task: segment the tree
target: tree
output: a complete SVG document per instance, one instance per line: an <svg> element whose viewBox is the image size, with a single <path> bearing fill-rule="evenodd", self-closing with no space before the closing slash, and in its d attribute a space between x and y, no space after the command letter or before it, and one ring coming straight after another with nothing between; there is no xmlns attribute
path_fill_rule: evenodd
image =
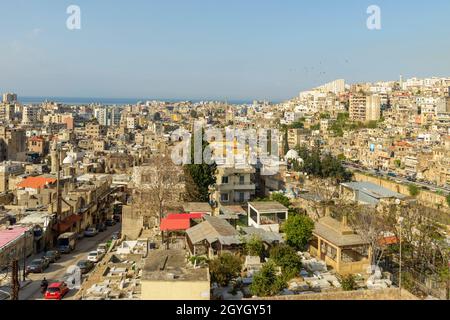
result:
<svg viewBox="0 0 450 320"><path fill-rule="evenodd" d="M286 196L281 193L277 192L275 193L273 193L271 199L278 202L287 208L290 208L291 204L290 199Z"/></svg>
<svg viewBox="0 0 450 320"><path fill-rule="evenodd" d="M245 250L247 255L253 256L257 256L262 257L264 254L265 249L264 244L260 238L258 236L254 235L245 241Z"/></svg>
<svg viewBox="0 0 450 320"><path fill-rule="evenodd" d="M265 297L277 295L278 293L286 287L286 283L282 277L277 275L275 265L270 262L263 265L262 269L254 275L252 285L251 283L250 289L251 293L259 297Z"/></svg>
<svg viewBox="0 0 450 320"><path fill-rule="evenodd" d="M196 110L191 110L190 114L191 118L198 118L198 114Z"/></svg>
<svg viewBox="0 0 450 320"><path fill-rule="evenodd" d="M344 276L343 275L341 282L342 287L343 291L352 291L357 289L357 284L355 280L355 276L351 274L348 275Z"/></svg>
<svg viewBox="0 0 450 320"><path fill-rule="evenodd" d="M242 263L241 258L233 254L229 253L222 253L218 258L214 259L209 262L209 269L211 277L211 281L217 283L223 287L228 285L230 281L238 277L242 269Z"/></svg>
<svg viewBox="0 0 450 320"><path fill-rule="evenodd" d="M450 208L450 193L448 196L447 194L446 201L447 203Z"/></svg>
<svg viewBox="0 0 450 320"><path fill-rule="evenodd" d="M284 231L286 235L287 243L298 250L304 250L310 239L314 228L314 222L308 216L304 215L290 215L284 226Z"/></svg>
<svg viewBox="0 0 450 320"><path fill-rule="evenodd" d="M420 190L417 186L413 184L409 184L408 186L408 190L410 194L412 197L416 197L420 192Z"/></svg>
<svg viewBox="0 0 450 320"><path fill-rule="evenodd" d="M281 244L274 247L270 250L270 258L274 261L277 266L281 267L283 274L285 280L289 280L297 276L301 269L301 258L297 254L295 249L285 244Z"/></svg>
<svg viewBox="0 0 450 320"><path fill-rule="evenodd" d="M209 202L209 187L215 183L216 183L216 178L215 174L216 168L216 164L208 164L204 162L200 164L189 164L184 166L184 171L187 181L185 194L190 197L188 201L195 202ZM190 143L191 149L191 159L194 159L194 142L193 144L194 135L193 135ZM207 142L203 140L202 145L202 152L204 152L209 146Z"/></svg>
<svg viewBox="0 0 450 320"><path fill-rule="evenodd" d="M161 114L158 112L156 112L153 116L153 121L160 121L161 119Z"/></svg>
<svg viewBox="0 0 450 320"><path fill-rule="evenodd" d="M347 207L344 213L347 217L350 227L360 235L363 240L369 244L373 252L372 257L371 265L378 265L384 253L385 248L379 240L383 238L383 233L393 231L388 223L389 219L380 212L378 212L376 208L353 204L355 205Z"/></svg>
<svg viewBox="0 0 450 320"><path fill-rule="evenodd" d="M161 155L153 156L150 160L148 165L137 167L137 175L140 181L136 186L133 202L134 209L146 217L156 217L159 223L166 212L168 208L175 206L179 203L184 186L183 176L181 168L175 165L172 161L169 155L163 154Z"/></svg>

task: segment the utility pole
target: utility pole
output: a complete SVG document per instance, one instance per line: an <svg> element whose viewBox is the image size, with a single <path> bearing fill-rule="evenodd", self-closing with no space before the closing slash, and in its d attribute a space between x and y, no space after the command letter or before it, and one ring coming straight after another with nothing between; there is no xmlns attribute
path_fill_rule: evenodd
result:
<svg viewBox="0 0 450 320"><path fill-rule="evenodd" d="M12 282L11 284L12 290L11 300L19 300L19 291L20 287L19 276L19 263L17 259L14 259L12 262L12 278L11 276Z"/></svg>

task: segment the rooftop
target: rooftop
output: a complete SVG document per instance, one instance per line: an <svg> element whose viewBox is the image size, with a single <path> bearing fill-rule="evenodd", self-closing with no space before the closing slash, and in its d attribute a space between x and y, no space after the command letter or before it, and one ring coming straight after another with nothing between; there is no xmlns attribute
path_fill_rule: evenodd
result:
<svg viewBox="0 0 450 320"><path fill-rule="evenodd" d="M322 218L317 222L315 223L315 227L313 233L314 234L330 242L330 243L340 247L349 246L361 245L368 244L362 238L361 236L354 232L349 227L337 220L327 216Z"/></svg>
<svg viewBox="0 0 450 320"><path fill-rule="evenodd" d="M209 281L209 272L207 268L198 268L196 269L188 265L186 257L186 252L183 250L156 250L150 252L145 262L145 265L143 271L142 280L153 281Z"/></svg>
<svg viewBox="0 0 450 320"><path fill-rule="evenodd" d="M239 235L238 231L231 225L226 221L217 217L209 216L204 216L205 221L187 230L187 234L192 243L197 243L201 241L206 240L210 243L221 239L228 243L232 240L228 237L236 238L236 240Z"/></svg>
<svg viewBox="0 0 450 320"><path fill-rule="evenodd" d="M15 227L11 229L6 229L0 230L0 248L1 248L21 237L29 228L27 227Z"/></svg>
<svg viewBox="0 0 450 320"><path fill-rule="evenodd" d="M369 199L372 198L379 200L385 198L391 198L404 199L406 196L370 182L352 182L348 183L342 183L342 186L349 188L355 191L359 192L358 198L357 200L359 201L371 203L373 202L373 199Z"/></svg>
<svg viewBox="0 0 450 320"><path fill-rule="evenodd" d="M259 212L264 212L283 211L288 211L288 208L287 208L278 202L274 201L262 201L258 202L249 202L248 204L250 205Z"/></svg>
<svg viewBox="0 0 450 320"><path fill-rule="evenodd" d="M57 180L54 178L46 177L42 176L32 177L30 176L25 179L19 183L17 185L18 188L24 188L41 189L50 184L54 184Z"/></svg>
<svg viewBox="0 0 450 320"><path fill-rule="evenodd" d="M183 209L187 212L192 213L208 213L212 212L212 209L208 202L188 202L183 205Z"/></svg>

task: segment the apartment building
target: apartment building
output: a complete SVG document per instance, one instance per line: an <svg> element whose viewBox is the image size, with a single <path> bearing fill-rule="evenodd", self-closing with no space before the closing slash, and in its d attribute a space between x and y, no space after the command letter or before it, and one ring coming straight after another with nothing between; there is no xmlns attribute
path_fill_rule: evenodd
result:
<svg viewBox="0 0 450 320"><path fill-rule="evenodd" d="M242 204L250 200L255 194L256 187L253 181L253 176L257 170L250 166L239 168L218 166L216 174L216 183L212 190L211 199L214 203L227 205L230 204Z"/></svg>
<svg viewBox="0 0 450 320"><path fill-rule="evenodd" d="M376 121L380 119L381 115L381 97L378 95L373 95L367 96L364 94L355 94L350 97L349 114L351 120L356 121L364 122L369 121Z"/></svg>

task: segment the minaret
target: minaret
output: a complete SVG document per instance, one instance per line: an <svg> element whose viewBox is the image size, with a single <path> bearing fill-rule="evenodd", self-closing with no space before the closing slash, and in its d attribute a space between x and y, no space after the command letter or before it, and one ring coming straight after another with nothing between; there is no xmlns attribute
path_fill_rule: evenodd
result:
<svg viewBox="0 0 450 320"><path fill-rule="evenodd" d="M51 157L51 173L53 174L57 174L59 165L59 160L57 148L57 141L53 139L51 151L50 153Z"/></svg>

